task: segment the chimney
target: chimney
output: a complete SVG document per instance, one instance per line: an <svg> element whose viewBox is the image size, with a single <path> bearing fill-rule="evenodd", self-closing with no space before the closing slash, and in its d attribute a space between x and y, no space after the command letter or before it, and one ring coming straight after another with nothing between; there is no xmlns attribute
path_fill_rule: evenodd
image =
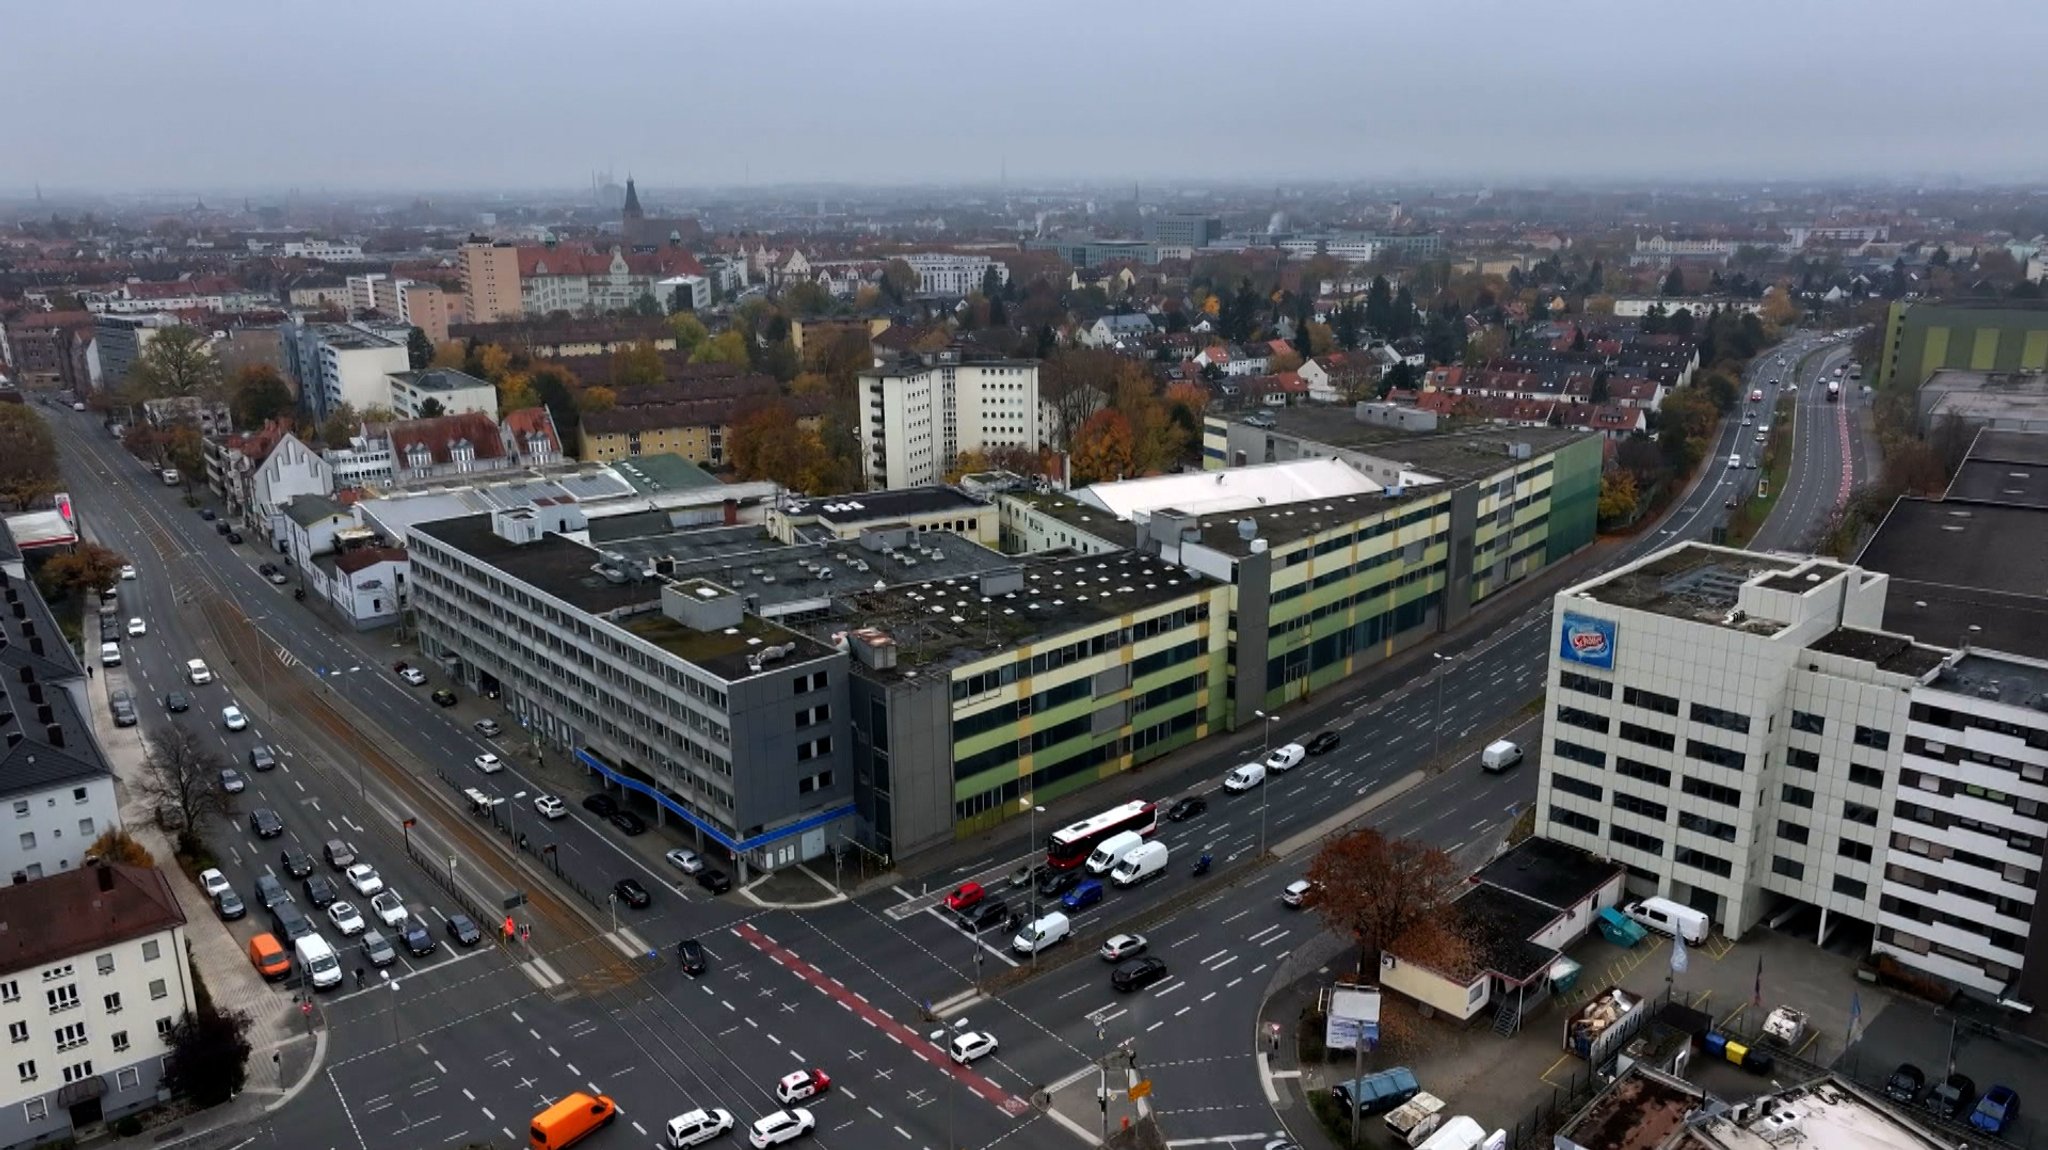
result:
<svg viewBox="0 0 2048 1150"><path fill-rule="evenodd" d="M7 741L7 746L11 748L19 744L25 737L21 731L15 730L9 730L6 735Z"/></svg>
<svg viewBox="0 0 2048 1150"><path fill-rule="evenodd" d="M100 892L112 892L114 888L114 873L111 867L102 862L94 867L97 879L97 886Z"/></svg>
<svg viewBox="0 0 2048 1150"><path fill-rule="evenodd" d="M27 695L32 703L41 704L45 702L43 689L39 682L29 681L27 691Z"/></svg>
<svg viewBox="0 0 2048 1150"><path fill-rule="evenodd" d="M53 721L54 715L52 704L42 703L37 706L36 714L38 722L47 725Z"/></svg>
<svg viewBox="0 0 2048 1150"><path fill-rule="evenodd" d="M31 634L28 638L30 650L34 655L41 656L45 654L43 638L38 635ZM23 626L25 631L33 625L25 622Z"/></svg>
<svg viewBox="0 0 2048 1150"><path fill-rule="evenodd" d="M51 723L46 726L46 741L51 747L61 749L65 745L63 729L60 724Z"/></svg>

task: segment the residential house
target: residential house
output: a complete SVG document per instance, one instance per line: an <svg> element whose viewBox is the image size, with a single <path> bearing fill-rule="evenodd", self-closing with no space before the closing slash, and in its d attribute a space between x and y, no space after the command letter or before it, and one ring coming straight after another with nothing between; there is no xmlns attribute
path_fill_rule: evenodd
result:
<svg viewBox="0 0 2048 1150"><path fill-rule="evenodd" d="M1151 316L1139 312L1102 316L1082 331L1077 340L1084 346L1096 349L1137 346L1140 342L1154 334L1156 327Z"/></svg>
<svg viewBox="0 0 2048 1150"><path fill-rule="evenodd" d="M1306 361L1296 374L1307 384L1307 397L1312 401L1330 403L1345 402L1377 384L1383 372L1378 364L1356 352L1334 352Z"/></svg>
<svg viewBox="0 0 2048 1150"><path fill-rule="evenodd" d="M749 407L780 401L795 412L799 427L815 431L821 424L825 403L823 396L783 396L775 379L751 373L721 378L703 378L645 386L621 391L620 402L608 411L586 413L581 420L577 458L587 462L607 462L646 455L675 454L702 466L717 467L725 465L733 422Z"/></svg>
<svg viewBox="0 0 2048 1150"><path fill-rule="evenodd" d="M482 413L495 420L498 413L498 391L492 383L453 369L430 368L423 371L407 371L390 375L390 409L404 419L417 419L432 415ZM436 405L436 411L425 410L430 403Z"/></svg>
<svg viewBox="0 0 2048 1150"><path fill-rule="evenodd" d="M11 353L15 384L24 390L58 390L82 397L91 387L91 376L87 353L93 339L94 317L87 311L29 312L6 324L5 334Z"/></svg>
<svg viewBox="0 0 2048 1150"><path fill-rule="evenodd" d="M196 427L204 437L224 434L232 430L233 426L230 410L226 403L218 400L209 402L196 396L184 395L147 400L142 405L145 422L154 427L163 428L178 425L188 425Z"/></svg>
<svg viewBox="0 0 2048 1150"><path fill-rule="evenodd" d="M561 311L576 317L633 311L647 298L660 302L656 286L660 280L679 275L703 275L703 269L692 254L679 248L661 248L650 252L628 251L615 247L604 253L580 247L518 247L517 252L521 306L525 315L544 316Z"/></svg>
<svg viewBox="0 0 2048 1150"><path fill-rule="evenodd" d="M397 547L366 545L346 549L334 555L318 558L314 564L325 576L323 589L330 604L359 631L398 622L406 608L408 563L406 550Z"/></svg>
<svg viewBox="0 0 2048 1150"><path fill-rule="evenodd" d="M510 351L523 352L534 358L608 356L618 350L639 344L651 344L657 351L672 352L677 348L675 333L663 317L609 316L584 319L564 318L452 325L449 330L452 339L495 343Z"/></svg>
<svg viewBox="0 0 2048 1150"><path fill-rule="evenodd" d="M1246 394L1252 396L1256 402L1265 407L1286 407L1310 400L1311 385L1296 372L1285 372L1277 374L1249 378L1244 385Z"/></svg>
<svg viewBox="0 0 2048 1150"><path fill-rule="evenodd" d="M25 1146L72 1141L76 1129L95 1128L159 1103L159 1091L175 1025L195 1008L194 979L188 965L185 916L162 870L98 862L93 865L0 887L0 995L0 1019L7 1027L16 1072L14 1086L0 1086L0 1145Z"/></svg>
<svg viewBox="0 0 2048 1150"><path fill-rule="evenodd" d="M5 708L6 747L0 751L0 799L11 811L9 833L0 836L0 874L18 882L78 867L95 838L120 824L113 776L95 739L83 670L32 580L0 568L0 706Z"/></svg>

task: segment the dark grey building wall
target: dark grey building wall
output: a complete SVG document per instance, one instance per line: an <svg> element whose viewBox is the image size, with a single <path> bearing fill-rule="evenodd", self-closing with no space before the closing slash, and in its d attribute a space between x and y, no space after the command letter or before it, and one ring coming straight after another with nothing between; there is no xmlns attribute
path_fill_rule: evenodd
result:
<svg viewBox="0 0 2048 1150"><path fill-rule="evenodd" d="M1256 720L1255 712L1262 707L1269 688L1267 672L1270 646L1271 552L1258 552L1239 559L1236 566L1237 610L1232 728L1238 728Z"/></svg>
<svg viewBox="0 0 2048 1150"><path fill-rule="evenodd" d="M848 680L847 657L838 651L827 657L793 664L775 663L728 685L728 713L731 724L735 821L744 839L851 799L854 788L850 751L852 746L846 690ZM798 745L824 737L832 738L830 754L798 762ZM824 723L798 728L797 713L820 705L830 706L830 716ZM820 670L826 673L825 689L797 692L796 683ZM828 785L803 793L799 780L827 771L833 775ZM788 841L766 849L776 852L798 845ZM814 857L816 851L798 850L796 859Z"/></svg>
<svg viewBox="0 0 2048 1150"><path fill-rule="evenodd" d="M1447 628L1461 623L1470 613L1477 508L1481 490L1477 484L1464 483L1451 493L1448 562L1448 583L1439 614L1439 628Z"/></svg>
<svg viewBox="0 0 2048 1150"><path fill-rule="evenodd" d="M954 811L950 679L944 675L881 679L855 673L850 685L855 733L854 764L857 806L866 843L879 853L898 857L949 841L953 835Z"/></svg>

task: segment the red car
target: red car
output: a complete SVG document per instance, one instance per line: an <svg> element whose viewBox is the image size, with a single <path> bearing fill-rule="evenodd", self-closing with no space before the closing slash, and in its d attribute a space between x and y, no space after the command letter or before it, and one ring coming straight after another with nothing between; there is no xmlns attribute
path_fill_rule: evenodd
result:
<svg viewBox="0 0 2048 1150"><path fill-rule="evenodd" d="M985 896L984 888L978 883L969 882L962 885L946 897L946 904L949 909L956 911L967 910L982 901Z"/></svg>

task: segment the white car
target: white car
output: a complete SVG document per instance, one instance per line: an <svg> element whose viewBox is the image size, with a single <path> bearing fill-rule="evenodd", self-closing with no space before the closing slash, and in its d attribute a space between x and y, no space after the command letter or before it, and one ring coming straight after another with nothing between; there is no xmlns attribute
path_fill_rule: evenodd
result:
<svg viewBox="0 0 2048 1150"><path fill-rule="evenodd" d="M1314 886L1309 880L1301 879L1287 885L1282 892L1281 900L1285 905L1298 908L1304 906L1311 896Z"/></svg>
<svg viewBox="0 0 2048 1150"><path fill-rule="evenodd" d="M1119 934L1106 941L1100 951L1101 957L1109 961L1116 962L1143 952L1148 944L1146 938L1139 934Z"/></svg>
<svg viewBox="0 0 2048 1150"><path fill-rule="evenodd" d="M147 624L141 617L133 617L127 621L126 632L129 637L141 637L147 634Z"/></svg>
<svg viewBox="0 0 2048 1150"><path fill-rule="evenodd" d="M404 681L415 686L424 684L427 680L427 676L415 667L408 666L398 672L398 676Z"/></svg>
<svg viewBox="0 0 2048 1150"><path fill-rule="evenodd" d="M136 568L131 564L122 566L119 571L119 578L122 580L135 580L137 576Z"/></svg>
<svg viewBox="0 0 2048 1150"><path fill-rule="evenodd" d="M221 720L225 728L230 731L241 731L247 728L248 724L246 717L236 706L231 705L224 708L221 713Z"/></svg>
<svg viewBox="0 0 2048 1150"><path fill-rule="evenodd" d="M473 765L480 771L487 774L493 774L502 771L504 764L495 754L487 752L474 757Z"/></svg>
<svg viewBox="0 0 2048 1150"><path fill-rule="evenodd" d="M959 1035L952 1042L950 1048L950 1056L958 1064L965 1065L994 1052L998 1045L996 1038L988 1032L970 1031Z"/></svg>
<svg viewBox="0 0 2048 1150"><path fill-rule="evenodd" d="M830 1078L819 1070L800 1070L789 1073L778 1080L774 1093L777 1100L786 1104L804 1100L824 1092L830 1085Z"/></svg>
<svg viewBox="0 0 2048 1150"><path fill-rule="evenodd" d="M346 879L359 896L367 898L384 890L384 884L374 867L366 863L357 863L348 867L345 872Z"/></svg>
<svg viewBox="0 0 2048 1150"><path fill-rule="evenodd" d="M813 1130L815 1126L815 1118L804 1108L796 1107L774 1112L759 1119L751 1125L748 1137L749 1144L758 1149L789 1142Z"/></svg>
<svg viewBox="0 0 2048 1150"><path fill-rule="evenodd" d="M723 1135L734 1127L735 1121L730 1112L720 1108L698 1108L673 1117L667 1122L667 1145L673 1150L679 1150L708 1142Z"/></svg>
<svg viewBox="0 0 2048 1150"><path fill-rule="evenodd" d="M666 859L684 873L693 875L702 871L705 866L703 859L696 852L686 849L678 848L667 851L665 855Z"/></svg>
<svg viewBox="0 0 2048 1150"><path fill-rule="evenodd" d="M411 916L398 892L387 887L375 895L371 900L372 912L384 925L395 929L403 927Z"/></svg>
<svg viewBox="0 0 2048 1150"><path fill-rule="evenodd" d="M199 876L203 891L209 899L223 891L232 889L230 881L221 870L214 868L209 868L202 871Z"/></svg>
<svg viewBox="0 0 2048 1150"><path fill-rule="evenodd" d="M534 806L537 812L549 820L564 818L568 812L566 803L559 796L543 794L534 800Z"/></svg>
<svg viewBox="0 0 2048 1150"><path fill-rule="evenodd" d="M367 924L355 907L347 901L338 901L329 905L327 912L331 922L344 937L350 937L364 932L367 928Z"/></svg>

